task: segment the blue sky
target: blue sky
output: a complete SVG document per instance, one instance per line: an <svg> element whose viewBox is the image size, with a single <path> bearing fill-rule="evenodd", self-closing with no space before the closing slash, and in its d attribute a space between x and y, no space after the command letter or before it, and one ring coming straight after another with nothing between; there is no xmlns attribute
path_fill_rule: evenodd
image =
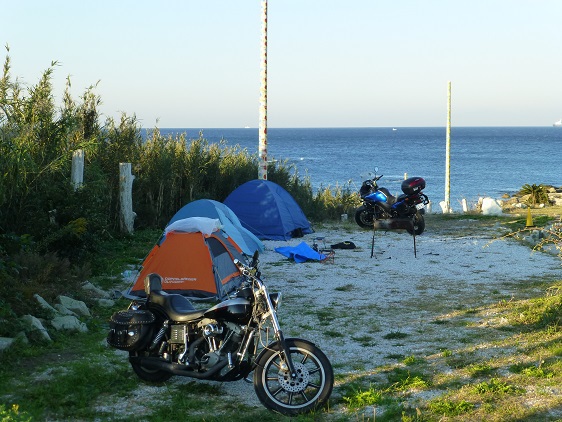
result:
<svg viewBox="0 0 562 422"><path fill-rule="evenodd" d="M446 126L448 82L452 83L452 126L548 126L562 117L562 0L268 0L268 127L365 127ZM54 59L59 62L53 80L56 96L61 98L67 76L71 77L73 97L78 98L88 86L98 83L95 91L102 99L101 111L105 116L118 117L120 113L135 114L144 127L258 127L260 66L260 0L99 0L92 2L69 0L0 0L2 15L0 43L9 45L13 76L32 86ZM2 62L7 50L2 49Z"/></svg>

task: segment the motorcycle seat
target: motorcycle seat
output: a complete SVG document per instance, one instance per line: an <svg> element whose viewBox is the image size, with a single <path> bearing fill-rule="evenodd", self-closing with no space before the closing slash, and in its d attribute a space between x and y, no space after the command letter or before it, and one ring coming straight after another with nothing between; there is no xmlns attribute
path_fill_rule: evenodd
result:
<svg viewBox="0 0 562 422"><path fill-rule="evenodd" d="M149 302L162 308L171 319L178 322L185 322L197 319L203 316L206 310L196 310L189 299L179 294L174 294L168 293L162 290L162 283L161 278L158 274L152 273L145 278L145 290Z"/></svg>
<svg viewBox="0 0 562 422"><path fill-rule="evenodd" d="M393 205L396 201L396 197L392 195L388 189L383 187L378 189L383 192L387 198L387 204L389 205Z"/></svg>

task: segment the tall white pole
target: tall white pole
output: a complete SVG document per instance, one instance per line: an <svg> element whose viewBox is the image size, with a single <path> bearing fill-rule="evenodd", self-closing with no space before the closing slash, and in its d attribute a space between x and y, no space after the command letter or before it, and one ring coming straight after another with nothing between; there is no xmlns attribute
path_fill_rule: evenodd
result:
<svg viewBox="0 0 562 422"><path fill-rule="evenodd" d="M446 141L446 161L445 184L445 210L448 214L451 212L450 203L450 145L451 123L451 83L449 80L448 85L447 108L447 118Z"/></svg>
<svg viewBox="0 0 562 422"><path fill-rule="evenodd" d="M258 179L267 180L267 0L261 0L261 7L262 11L261 18L262 22L261 31L261 42L260 67L260 80L261 78L260 91L259 118L259 162Z"/></svg>

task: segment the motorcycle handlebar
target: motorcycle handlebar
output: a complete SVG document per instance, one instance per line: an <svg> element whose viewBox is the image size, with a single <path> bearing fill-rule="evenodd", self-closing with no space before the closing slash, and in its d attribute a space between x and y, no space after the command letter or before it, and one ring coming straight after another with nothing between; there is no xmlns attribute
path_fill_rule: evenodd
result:
<svg viewBox="0 0 562 422"><path fill-rule="evenodd" d="M244 264L242 262L235 258L233 261L234 264L240 269L244 269L246 268Z"/></svg>
<svg viewBox="0 0 562 422"><path fill-rule="evenodd" d="M260 273L255 266L250 267L246 265L237 259L234 259L233 262L243 275L247 276L260 277Z"/></svg>

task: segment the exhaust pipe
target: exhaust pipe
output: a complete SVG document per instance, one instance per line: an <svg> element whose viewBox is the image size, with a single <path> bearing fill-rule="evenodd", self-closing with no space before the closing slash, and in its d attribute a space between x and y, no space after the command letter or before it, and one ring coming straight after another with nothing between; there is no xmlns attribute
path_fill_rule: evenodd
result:
<svg viewBox="0 0 562 422"><path fill-rule="evenodd" d="M177 363L166 362L156 357L145 357L132 356L128 359L132 363L138 364L144 367L152 369L161 370L179 376L185 376L200 379L208 379L210 378L222 369L228 364L228 359L223 358L211 368L203 373L197 372L193 366L177 364Z"/></svg>

